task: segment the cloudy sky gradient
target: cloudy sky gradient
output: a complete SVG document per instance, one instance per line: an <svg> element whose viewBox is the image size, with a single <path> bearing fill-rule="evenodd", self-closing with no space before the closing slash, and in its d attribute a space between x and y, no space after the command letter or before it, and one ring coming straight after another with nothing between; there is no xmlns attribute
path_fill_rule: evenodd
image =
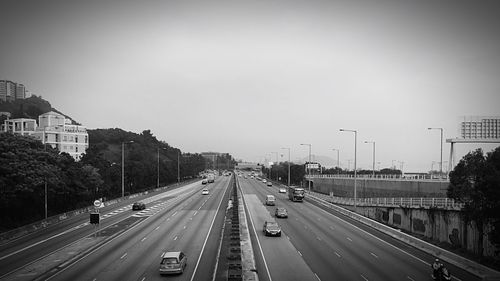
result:
<svg viewBox="0 0 500 281"><path fill-rule="evenodd" d="M262 161L272 152L286 153L281 147L291 147L293 161L308 156L308 149L299 143L312 143L312 154L337 157L331 148L339 148L342 167L347 168L348 160L354 158L354 134L338 132L340 128L358 129L358 167L371 169L372 146L363 141L376 141L377 166L388 167L395 161L403 161L405 171L428 171L433 161L439 161L439 131L428 131L426 127L443 127L445 138L457 138L460 116L477 115L500 116L500 6L498 1L405 1L316 0L232 1L100 1L53 0L39 1L2 1L0 13L0 78L25 84L28 90L49 100L53 106L90 128L119 128L139 133L148 128L160 139L187 152L217 151L230 153L237 158L249 161ZM460 157L477 145L459 145L456 157ZM448 160L450 144L444 144L444 161ZM487 152L495 145L483 145Z"/></svg>

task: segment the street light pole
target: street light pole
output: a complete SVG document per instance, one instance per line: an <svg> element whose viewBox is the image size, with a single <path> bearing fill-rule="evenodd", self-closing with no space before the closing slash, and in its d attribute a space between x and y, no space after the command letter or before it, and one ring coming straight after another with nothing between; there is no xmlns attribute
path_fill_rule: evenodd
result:
<svg viewBox="0 0 500 281"><path fill-rule="evenodd" d="M124 148L125 144L132 143L133 143L133 141L130 141L126 142L122 142L122 166L121 164L122 168L122 197L124 197Z"/></svg>
<svg viewBox="0 0 500 281"><path fill-rule="evenodd" d="M373 169L372 176L375 177L375 141L366 141L363 143L372 143L373 145Z"/></svg>
<svg viewBox="0 0 500 281"><path fill-rule="evenodd" d="M311 168L307 169L307 165L306 164L306 168L308 171L308 177L309 175L308 185L309 193L311 190L311 176L310 172ZM311 165L311 150L312 144L299 144L301 145L308 146L309 148L309 165Z"/></svg>
<svg viewBox="0 0 500 281"><path fill-rule="evenodd" d="M332 149L333 151L337 151L337 162L338 172L338 176L340 173L340 168L339 153L339 149Z"/></svg>
<svg viewBox="0 0 500 281"><path fill-rule="evenodd" d="M340 129L341 132L347 131L348 132L354 132L355 137L354 152L355 156L354 154L354 207L356 211L357 191L357 170L356 166L357 154L357 130L354 130Z"/></svg>
<svg viewBox="0 0 500 281"><path fill-rule="evenodd" d="M284 148L280 148L283 149L287 149L288 151L288 186L290 186L290 148L288 147Z"/></svg>
<svg viewBox="0 0 500 281"><path fill-rule="evenodd" d="M442 173L443 157L443 128L433 128L429 127L428 130L434 130L432 129L439 130L440 130L440 178L442 177Z"/></svg>

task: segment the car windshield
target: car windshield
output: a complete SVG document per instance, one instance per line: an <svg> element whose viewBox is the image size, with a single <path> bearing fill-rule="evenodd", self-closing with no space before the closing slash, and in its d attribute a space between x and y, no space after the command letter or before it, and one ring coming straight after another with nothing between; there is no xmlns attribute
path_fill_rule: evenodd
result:
<svg viewBox="0 0 500 281"><path fill-rule="evenodd" d="M178 262L176 258L164 258L161 263L162 264L178 264Z"/></svg>

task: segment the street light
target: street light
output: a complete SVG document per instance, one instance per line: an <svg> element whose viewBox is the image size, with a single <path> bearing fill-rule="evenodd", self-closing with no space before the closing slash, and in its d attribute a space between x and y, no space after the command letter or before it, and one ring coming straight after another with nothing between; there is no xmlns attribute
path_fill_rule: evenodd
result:
<svg viewBox="0 0 500 281"><path fill-rule="evenodd" d="M135 142L133 141L129 141L125 142L122 142L122 166L121 164L122 168L122 197L124 197L124 148L125 144L129 144Z"/></svg>
<svg viewBox="0 0 500 281"><path fill-rule="evenodd" d="M433 128L429 127L428 130L440 130L440 177L442 177L442 173L443 155L443 128Z"/></svg>
<svg viewBox="0 0 500 281"><path fill-rule="evenodd" d="M356 166L357 152L357 130L352 130L342 129L341 127L340 131L343 132L353 132L355 136L354 151L354 207L356 211L357 190L357 170Z"/></svg>
<svg viewBox="0 0 500 281"><path fill-rule="evenodd" d="M288 151L288 186L290 186L290 148L288 147L284 147L286 148L280 148L283 149L287 149Z"/></svg>
<svg viewBox="0 0 500 281"><path fill-rule="evenodd" d="M310 172L311 168L307 169L307 165L306 164L306 168L308 171L308 177L309 175L308 183L308 187L310 193L311 190L311 177ZM299 144L301 145L308 146L309 148L309 165L311 165L311 150L312 144Z"/></svg>
<svg viewBox="0 0 500 281"><path fill-rule="evenodd" d="M160 147L158 147L157 150L157 188L159 188L160 182L160 172L159 174L160 166L160 155L159 150L160 152ZM161 148L162 150L166 150L166 148Z"/></svg>
<svg viewBox="0 0 500 281"><path fill-rule="evenodd" d="M340 169L339 154L339 149L332 149L333 151L337 151L337 167L339 168L338 172L338 176L340 173Z"/></svg>
<svg viewBox="0 0 500 281"><path fill-rule="evenodd" d="M276 152L269 152L271 153L275 153L276 155L276 165L277 165L279 160L278 159L278 154L280 153ZM276 171L276 180L278 180L278 168ZM271 172L271 176L272 178L272 174Z"/></svg>
<svg viewBox="0 0 500 281"><path fill-rule="evenodd" d="M366 141L363 143L372 143L373 145L373 177L375 177L375 141Z"/></svg>

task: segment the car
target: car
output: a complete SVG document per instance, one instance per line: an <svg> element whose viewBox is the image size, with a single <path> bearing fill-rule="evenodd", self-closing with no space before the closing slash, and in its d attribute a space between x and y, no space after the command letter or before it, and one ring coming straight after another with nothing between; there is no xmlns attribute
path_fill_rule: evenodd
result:
<svg viewBox="0 0 500 281"><path fill-rule="evenodd" d="M262 179L262 182L265 183L268 181L266 179Z"/></svg>
<svg viewBox="0 0 500 281"><path fill-rule="evenodd" d="M209 194L209 190L205 188L206 189L203 189L201 194L204 195L208 195Z"/></svg>
<svg viewBox="0 0 500 281"><path fill-rule="evenodd" d="M208 180L206 178L202 180L202 184L204 185L208 183Z"/></svg>
<svg viewBox="0 0 500 281"><path fill-rule="evenodd" d="M281 236L281 229L278 224L277 222L267 221L264 222L263 231L265 236Z"/></svg>
<svg viewBox="0 0 500 281"><path fill-rule="evenodd" d="M160 274L182 274L187 264L187 256L181 251L171 251L173 252L168 252L164 253L161 257L162 259L160 263L160 267L159 270Z"/></svg>
<svg viewBox="0 0 500 281"><path fill-rule="evenodd" d="M276 199L275 199L274 195L266 195L266 197L265 204L270 206L274 206L275 204Z"/></svg>
<svg viewBox="0 0 500 281"><path fill-rule="evenodd" d="M272 186L272 182L270 181L268 181L267 184L267 186Z"/></svg>
<svg viewBox="0 0 500 281"><path fill-rule="evenodd" d="M279 193L286 193L286 188L281 187L280 189L279 187Z"/></svg>
<svg viewBox="0 0 500 281"><path fill-rule="evenodd" d="M278 218L287 218L288 216L286 208L280 207L279 207L275 209L275 216Z"/></svg>
<svg viewBox="0 0 500 281"><path fill-rule="evenodd" d="M132 210L142 210L146 209L146 207L145 203L141 202L134 202L132 206Z"/></svg>

